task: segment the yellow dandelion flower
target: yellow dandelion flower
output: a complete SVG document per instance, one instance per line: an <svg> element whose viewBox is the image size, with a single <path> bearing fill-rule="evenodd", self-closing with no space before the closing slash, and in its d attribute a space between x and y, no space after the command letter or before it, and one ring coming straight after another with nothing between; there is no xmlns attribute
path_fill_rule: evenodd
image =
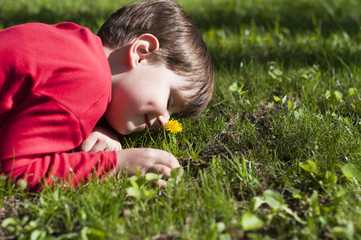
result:
<svg viewBox="0 0 361 240"><path fill-rule="evenodd" d="M180 123L176 120L171 120L165 124L165 129L169 131L174 134L175 134L182 131L183 128L181 123Z"/></svg>

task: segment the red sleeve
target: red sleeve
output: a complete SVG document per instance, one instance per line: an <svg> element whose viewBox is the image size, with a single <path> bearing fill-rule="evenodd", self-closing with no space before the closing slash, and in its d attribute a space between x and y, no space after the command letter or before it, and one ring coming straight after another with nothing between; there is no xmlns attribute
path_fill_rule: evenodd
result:
<svg viewBox="0 0 361 240"><path fill-rule="evenodd" d="M40 189L46 184L52 184L54 179L60 179L70 185L76 186L83 181L87 181L90 176L94 173L98 176L108 173L116 167L116 152L107 152L89 153L85 152L67 153L60 153L58 152L70 150L79 145L83 139L83 135L78 118L75 116L63 106L49 97L33 93L9 114L0 129L0 164L1 172L14 179L22 178L27 181L31 191L35 191Z"/></svg>
<svg viewBox="0 0 361 240"><path fill-rule="evenodd" d="M72 186L76 186L80 183L85 182L91 177L95 175L99 177L112 171L115 167L116 152L99 152L95 153L79 152L74 153L64 153L47 155L39 157L34 157L28 158L24 157L4 160L2 162L3 171L9 178L16 179L23 179L27 181L29 190L32 191L38 191L46 185L52 185L55 181L53 180L59 180L63 183L68 184Z"/></svg>

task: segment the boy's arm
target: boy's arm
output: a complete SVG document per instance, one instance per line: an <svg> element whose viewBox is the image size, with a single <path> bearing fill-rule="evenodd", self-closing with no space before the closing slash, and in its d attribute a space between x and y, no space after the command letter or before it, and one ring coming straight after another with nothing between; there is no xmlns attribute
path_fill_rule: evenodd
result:
<svg viewBox="0 0 361 240"><path fill-rule="evenodd" d="M109 127L105 126L97 125L92 131L86 140L84 140L78 148L77 150L88 152L109 151L118 151L122 149L119 139L119 135L115 133L115 131Z"/></svg>
<svg viewBox="0 0 361 240"><path fill-rule="evenodd" d="M65 153L47 155L39 157L26 157L6 160L2 160L2 171L9 177L15 179L24 179L28 184L29 190L33 191L37 191L48 185L52 186L57 178L62 183L69 186L77 186L79 183L88 181L89 177L101 177L108 174L114 175L121 174L125 174L129 176L135 175L135 168L143 174L150 172L160 174L169 179L171 170L181 166L176 158L171 154L162 150L147 148L132 148L119 151L98 152L94 153L85 152ZM157 185L162 186L166 185L166 181L159 179Z"/></svg>
<svg viewBox="0 0 361 240"><path fill-rule="evenodd" d="M12 158L14 159L0 159L1 167L1 172L6 174L10 179L23 179L27 182L29 191L37 191L48 185L52 186L57 180L64 185L69 186L77 186L79 183L86 182L93 177L101 177L113 171L116 166L116 151L106 152L89 153L85 152L65 153L57 153L35 157L35 156Z"/></svg>
<svg viewBox="0 0 361 240"><path fill-rule="evenodd" d="M0 173L5 173L9 178L22 179L26 180L30 190L35 191L40 189L46 184L52 185L54 179L62 179L70 185L76 186L80 181L87 181L89 177L98 176L100 177L107 174L113 170L117 164L116 151L91 153L84 152L66 153L80 144L85 134L77 117L61 105L46 96L38 94L33 94L15 108L10 113L0 127L0 142L2 143L0 147Z"/></svg>

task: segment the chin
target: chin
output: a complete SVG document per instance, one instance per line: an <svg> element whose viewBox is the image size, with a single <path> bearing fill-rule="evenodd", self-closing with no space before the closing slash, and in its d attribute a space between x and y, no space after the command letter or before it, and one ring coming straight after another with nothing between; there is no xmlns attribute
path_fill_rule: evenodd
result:
<svg viewBox="0 0 361 240"><path fill-rule="evenodd" d="M122 135L129 135L129 134L142 131L143 130L139 129L135 128L136 129L130 128L122 128L124 129L120 129L119 133Z"/></svg>
<svg viewBox="0 0 361 240"><path fill-rule="evenodd" d="M127 130L123 130L118 132L122 135L128 135L132 133L134 131Z"/></svg>
<svg viewBox="0 0 361 240"><path fill-rule="evenodd" d="M120 127L117 128L113 127L114 130L117 130L115 131L122 135L127 135L131 133L131 131L129 131L129 129L123 127L119 128Z"/></svg>
<svg viewBox="0 0 361 240"><path fill-rule="evenodd" d="M139 132L143 131L142 126L139 126L135 125L132 121L128 121L126 122L118 125L118 128L116 128L116 131L122 135L128 135L132 133Z"/></svg>

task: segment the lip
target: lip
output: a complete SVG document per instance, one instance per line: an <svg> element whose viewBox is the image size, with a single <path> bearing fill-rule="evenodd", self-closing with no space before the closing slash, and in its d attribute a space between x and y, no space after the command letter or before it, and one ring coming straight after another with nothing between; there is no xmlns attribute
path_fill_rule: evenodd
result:
<svg viewBox="0 0 361 240"><path fill-rule="evenodd" d="M145 122L146 126L148 126L149 130L151 128L151 124L146 114L145 117Z"/></svg>

